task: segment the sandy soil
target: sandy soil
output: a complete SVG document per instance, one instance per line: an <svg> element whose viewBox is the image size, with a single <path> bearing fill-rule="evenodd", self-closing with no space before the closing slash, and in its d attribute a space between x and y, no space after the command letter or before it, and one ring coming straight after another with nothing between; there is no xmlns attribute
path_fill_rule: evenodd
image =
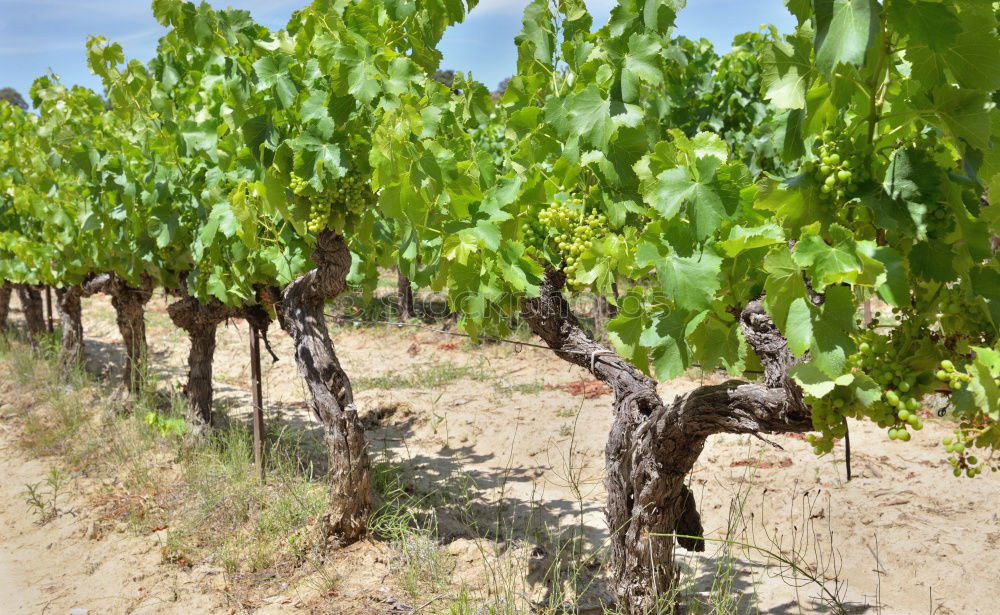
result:
<svg viewBox="0 0 1000 615"><path fill-rule="evenodd" d="M338 354L355 383L357 402L370 426L371 450L413 470L419 490L443 496L439 533L456 563L455 576L473 585L484 577L483 557L469 530L469 520L511 528L531 544L537 534L581 531L591 547L603 544L609 534L603 519L603 445L610 423L610 395L602 394L590 399L559 388L590 382L585 371L568 365L543 350L505 345L470 348L461 339L422 329L386 327L359 330L347 325L333 331ZM909 444L890 442L871 424L851 424L854 480L845 481L842 447L819 459L801 438L775 437L782 451L748 437L720 436L711 439L692 478L709 538L737 537L795 560L825 581L827 589L852 605L852 613L994 614L1000 591L994 572L1000 568L1000 481L995 473L972 480L955 480L937 442L951 428L941 420L928 420L926 428ZM0 604L22 603L17 613L38 612L47 599L63 611L77 604L104 612L128 612L154 602L138 593L144 575L173 575L178 593L179 613L225 609L209 581L158 563L158 553L149 539L118 537L100 542L80 540L85 517L63 516L43 527L34 527L18 494L25 483L40 480L47 468L14 456L7 448L0 456L3 491L0 501ZM826 612L817 598L819 590L757 551L736 550L728 560L711 546L703 557L680 553L685 575L696 592L707 592L719 562L731 562L733 591L768 614ZM280 362L264 366L265 421L314 429L287 336L274 325L269 338ZM215 365L216 405L237 418L246 416L249 394L246 326L240 322L220 328ZM181 387L188 342L170 323L159 295L148 307L149 343L155 371L167 386ZM386 600L384 544L359 546L354 563L370 566L369 574L342 589L348 602L332 612L391 612L392 600ZM120 342L108 300L94 297L83 305L89 367L119 374L121 363ZM659 386L666 400L713 378L695 373ZM529 574L525 586L532 600L545 600L544 583Z"/></svg>
<svg viewBox="0 0 1000 615"><path fill-rule="evenodd" d="M79 477L72 478L56 502L60 515L42 525L25 504L23 493L27 484L44 483L51 467L43 460L28 460L18 453L5 424L0 422L0 579L0 611L10 615L71 612L75 609L87 609L91 613L150 613L179 614L225 612L222 594L205 590L213 584L203 570L161 565L160 548L164 536L135 537L120 531L97 537L83 496L92 489L92 481Z"/></svg>

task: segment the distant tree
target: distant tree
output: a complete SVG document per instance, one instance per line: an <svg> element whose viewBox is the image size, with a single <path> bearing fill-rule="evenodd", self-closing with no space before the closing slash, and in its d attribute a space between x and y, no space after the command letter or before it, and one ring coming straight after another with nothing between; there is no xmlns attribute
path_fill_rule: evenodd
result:
<svg viewBox="0 0 1000 615"><path fill-rule="evenodd" d="M451 88L454 82L455 76L455 70L439 70L435 71L433 78L448 87Z"/></svg>
<svg viewBox="0 0 1000 615"><path fill-rule="evenodd" d="M28 105L23 98L20 93L13 88L7 87L0 89L0 100L2 100L27 111Z"/></svg>

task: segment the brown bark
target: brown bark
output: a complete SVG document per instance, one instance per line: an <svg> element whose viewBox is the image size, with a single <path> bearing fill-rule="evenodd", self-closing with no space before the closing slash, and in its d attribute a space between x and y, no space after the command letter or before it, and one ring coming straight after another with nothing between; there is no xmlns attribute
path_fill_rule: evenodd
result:
<svg viewBox="0 0 1000 615"><path fill-rule="evenodd" d="M147 276L143 278L142 287L138 288L131 287L122 279L114 274L102 274L86 282L83 287L86 294L103 293L111 296L112 305L116 312L116 321L124 342L126 358L123 376L123 380L132 392L138 391L142 384L141 368L145 362L147 350L144 314L145 305L152 297L152 282Z"/></svg>
<svg viewBox="0 0 1000 615"><path fill-rule="evenodd" d="M58 365L61 372L66 374L83 359L84 350L81 299L85 294L81 285L76 285L65 288L56 289L56 302L62 327L60 352L58 360Z"/></svg>
<svg viewBox="0 0 1000 615"><path fill-rule="evenodd" d="M47 285L44 286L45 292L45 307L46 329L48 333L54 332L53 313L52 287Z"/></svg>
<svg viewBox="0 0 1000 615"><path fill-rule="evenodd" d="M397 270L397 298L399 317L401 321L407 321L415 315L413 307L414 299L412 285L408 277L403 274L401 270Z"/></svg>
<svg viewBox="0 0 1000 615"><path fill-rule="evenodd" d="M549 272L539 297L525 302L522 315L532 328L561 358L589 370L613 390L615 415L606 449L607 522L611 531L613 579L622 610L633 615L656 611L661 596L669 596L677 578L673 563L674 539L663 534L702 536L700 517L685 479L701 452L708 436L718 433L803 432L811 429L810 411L802 399L801 390L786 376L795 359L759 302L753 302L740 314L740 325L750 346L758 353L765 367L764 384L753 384L737 380L702 387L664 404L656 390L656 383L610 349L594 341L579 324L560 292L566 280L560 272ZM679 538L680 545L689 550L704 550L703 540Z"/></svg>
<svg viewBox="0 0 1000 615"><path fill-rule="evenodd" d="M324 318L324 303L344 291L352 257L342 236L324 230L320 235L312 259L316 264L315 268L290 283L282 293L276 306L279 323L293 340L298 368L310 392L312 410L323 426L325 444L330 459L331 479L330 507L324 521L324 530L327 537L340 544L347 544L357 541L363 536L373 507L370 480L370 466L363 428L355 406L350 382L338 360Z"/></svg>
<svg viewBox="0 0 1000 615"><path fill-rule="evenodd" d="M188 359L188 378L183 390L188 403L188 422L196 433L213 424L212 404L213 398L212 373L217 328L220 323L231 318L245 318L253 320L258 327L266 331L268 324L267 314L262 309L230 307L215 299L203 304L193 297L187 295L167 307L168 313L173 323L187 333L191 344Z"/></svg>
<svg viewBox="0 0 1000 615"><path fill-rule="evenodd" d="M18 284L16 290L26 322L29 342L33 348L37 348L42 337L45 333L45 326L42 297L37 287L26 284Z"/></svg>
<svg viewBox="0 0 1000 615"><path fill-rule="evenodd" d="M0 286L0 333L5 333L7 329L10 301L11 296L13 289L13 285L4 281Z"/></svg>

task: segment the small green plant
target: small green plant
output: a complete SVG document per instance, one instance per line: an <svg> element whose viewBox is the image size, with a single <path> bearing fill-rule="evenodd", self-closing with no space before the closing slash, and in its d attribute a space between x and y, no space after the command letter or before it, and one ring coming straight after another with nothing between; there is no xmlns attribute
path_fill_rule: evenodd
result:
<svg viewBox="0 0 1000 615"><path fill-rule="evenodd" d="M43 524L57 517L59 513L57 505L58 498L63 482L63 477L56 468L52 468L47 478L43 481L25 484L25 490L22 494L27 504L39 518L39 522ZM44 490L47 485L48 489Z"/></svg>
<svg viewBox="0 0 1000 615"><path fill-rule="evenodd" d="M154 410L150 410L145 415L144 420L145 424L158 432L162 438L167 438L173 436L179 437L184 435L187 429L187 425L183 419L178 417L167 417Z"/></svg>

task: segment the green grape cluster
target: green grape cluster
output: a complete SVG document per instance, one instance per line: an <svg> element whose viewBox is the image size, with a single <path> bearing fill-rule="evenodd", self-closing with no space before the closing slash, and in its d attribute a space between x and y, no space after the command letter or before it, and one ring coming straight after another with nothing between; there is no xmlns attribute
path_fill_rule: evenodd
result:
<svg viewBox="0 0 1000 615"><path fill-rule="evenodd" d="M825 130L822 135L818 150L818 160L808 161L804 170L813 172L820 185L820 193L822 198L840 203L844 202L855 192L857 185L867 179L867 173L863 161L857 156L858 148L845 138L839 138L830 130Z"/></svg>
<svg viewBox="0 0 1000 615"><path fill-rule="evenodd" d="M812 445L816 454L823 454L831 452L835 440L844 437L847 431L845 420L849 410L849 405L843 397L831 395L823 398L806 398L812 409L813 428L820 433L809 433L805 435L806 441Z"/></svg>
<svg viewBox="0 0 1000 615"><path fill-rule="evenodd" d="M938 239L950 232L952 221L946 201L940 200L928 205L928 208L923 220L928 238L933 239Z"/></svg>
<svg viewBox="0 0 1000 615"><path fill-rule="evenodd" d="M924 427L917 410L921 408L920 399L932 389L924 370L914 370L906 365L908 358L903 344L895 343L893 337L878 334L873 326L860 333L856 353L849 358L849 364L856 369L866 373L883 389L880 398L867 410L867 414L882 428L888 428L889 440L909 441L911 435L908 429L919 431Z"/></svg>
<svg viewBox="0 0 1000 615"><path fill-rule="evenodd" d="M213 272L213 268L206 256L208 255L203 255L202 259L197 262L196 265L199 283L203 286L205 285Z"/></svg>
<svg viewBox="0 0 1000 615"><path fill-rule="evenodd" d="M939 166L946 169L954 166L955 159L944 143L939 139L937 134L933 132L924 132L917 136L915 140L915 145L917 149L926 153Z"/></svg>
<svg viewBox="0 0 1000 615"><path fill-rule="evenodd" d="M347 221L363 214L366 208L374 204L375 194L360 176L352 174L337 179L324 192L318 192L312 188L305 179L293 174L290 181L290 188L295 195L308 200L310 206L307 227L310 232L315 234L328 227L342 231Z"/></svg>
<svg viewBox="0 0 1000 615"><path fill-rule="evenodd" d="M984 468L988 467L994 472L1000 470L1000 465L995 464L991 465L988 461L982 461L966 450L974 445L974 438L966 429L958 428L953 431L953 435L944 437L942 443L947 453L951 454L949 462L953 469L954 476L959 477L963 475L971 479L982 473Z"/></svg>
<svg viewBox="0 0 1000 615"><path fill-rule="evenodd" d="M808 434L807 439L817 454L829 452L835 439L843 437L846 430L843 419L867 417L886 430L890 440L910 441L911 431L923 430L923 422L918 412L921 408L921 398L933 390L933 378L927 370L918 370L907 366L908 357L904 340L877 333L878 319L856 336L856 351L848 359L848 364L855 372L864 373L881 387L880 396L866 408L840 397L842 386L822 399L806 398L812 408L813 426L818 433Z"/></svg>
<svg viewBox="0 0 1000 615"><path fill-rule="evenodd" d="M538 256L544 254L547 241L550 253L558 256L566 274L571 277L578 271L580 257L593 246L593 243L606 235L609 221L605 215L596 211L587 212L581 199L572 198L562 203L556 202L538 211L535 217L522 225L522 232L530 254Z"/></svg>
<svg viewBox="0 0 1000 615"><path fill-rule="evenodd" d="M952 361L945 359L940 362L939 368L935 373L936 379L944 383L948 383L950 390L955 391L961 390L964 384L969 382L971 378L967 373L963 372L957 371Z"/></svg>
<svg viewBox="0 0 1000 615"><path fill-rule="evenodd" d="M294 195L305 195L307 194L312 190L308 184L307 180L293 173L290 179L290 187Z"/></svg>

